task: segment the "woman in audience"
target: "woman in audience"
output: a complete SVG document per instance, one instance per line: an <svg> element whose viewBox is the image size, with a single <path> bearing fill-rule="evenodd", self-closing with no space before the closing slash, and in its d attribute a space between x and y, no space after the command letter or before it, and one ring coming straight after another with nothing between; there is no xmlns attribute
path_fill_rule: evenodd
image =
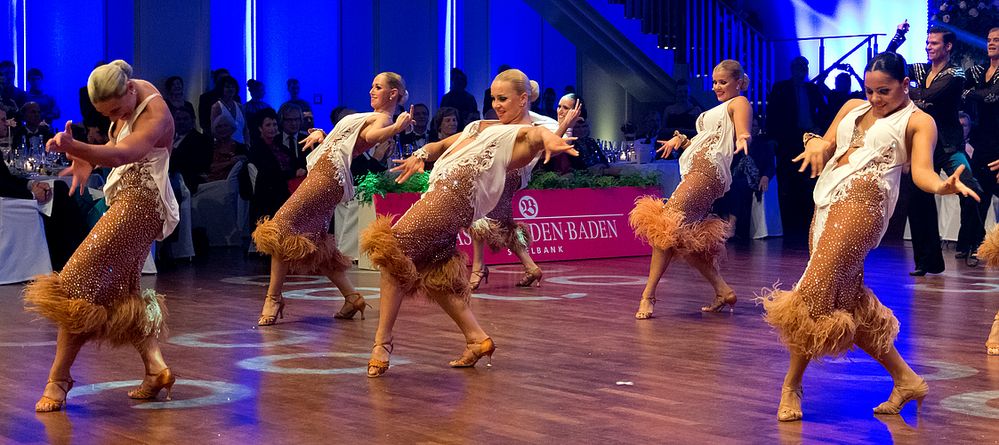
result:
<svg viewBox="0 0 999 445"><path fill-rule="evenodd" d="M497 252L505 248L518 257L526 273L516 285L518 287L540 286L543 274L541 269L530 256L529 247L532 241L530 232L525 224L516 222L513 218L513 198L515 193L529 184L535 163L533 162L522 168L511 170L507 172L502 193L495 207L483 218L476 220L470 227L469 232L472 238L473 254L472 270L469 283L472 290L477 290L482 282L488 283L489 270L484 263L484 248L487 243L492 251ZM580 116L582 102L572 98L564 103L560 102L558 115L559 120L554 129L550 128L557 136L562 137ZM547 123L555 124L555 121L545 116L532 117L532 124L543 126ZM567 152L552 157L551 161L570 157Z"/></svg>
<svg viewBox="0 0 999 445"><path fill-rule="evenodd" d="M112 120L111 140L106 146L97 146L73 140L70 125L47 143L47 151L65 153L74 162L60 174L72 176L71 191L84 188L95 165L114 166L104 190L109 209L72 256L61 273L40 277L25 289L24 298L28 309L54 321L59 327L55 358L42 396L34 408L39 412L58 411L65 406L67 395L74 383L69 370L82 346L89 341L114 345L132 344L139 352L145 367L145 377L139 387L127 394L133 399L152 399L165 387L168 399L175 379L164 361L157 339L165 330L166 311L163 296L150 289L140 293L140 272L154 240L161 240L172 232L179 219L178 206L167 178L167 166L173 139L174 125L167 105L153 85L143 80L131 78L132 69L125 61L117 60L93 70L88 81L88 95L98 111Z"/></svg>
<svg viewBox="0 0 999 445"><path fill-rule="evenodd" d="M838 356L857 346L879 362L891 375L894 385L888 400L874 408L874 414L898 414L907 401L916 400L919 404L928 392L927 383L908 366L893 344L899 331L898 320L863 283L864 260L870 250L877 246L885 232L897 200L902 171L906 163L911 164L912 179L921 190L942 195L957 194L979 198L959 180L963 166L945 181L934 170L932 155L938 133L933 118L921 110L909 99L905 59L895 53L885 52L875 57L866 67L864 83L868 101L851 99L842 107L824 136L806 133L803 138L804 151L792 161L802 161L801 173L810 168L812 177L818 176L814 194L815 210L810 236L810 257L803 275L790 291L775 290L760 299L766 312L765 319L776 330L791 356L783 384L777 416L780 421L801 420L802 378L808 364L825 356Z"/></svg>
<svg viewBox="0 0 999 445"><path fill-rule="evenodd" d="M195 116L195 110L193 104L186 100L184 89L184 81L178 76L170 76L165 82L165 89L166 95L164 98L171 112L177 109L184 109L188 110L191 116Z"/></svg>
<svg viewBox="0 0 999 445"><path fill-rule="evenodd" d="M251 216L254 221L274 215L290 196L288 181L306 174L305 163L297 161L291 148L284 146L278 136L277 113L271 109L266 109L258 114L259 121L256 125L255 136L249 152L249 161L257 171L253 182L253 197L251 201Z"/></svg>
<svg viewBox="0 0 999 445"><path fill-rule="evenodd" d="M528 110L530 99L538 97L537 85L519 70L507 70L497 76L491 86L499 121L476 121L466 126L464 132L424 146L393 170L403 171L397 181L402 182L412 174L423 171L425 161L436 161L427 192L393 225L391 216L381 216L361 234L361 248L381 271L380 317L368 370L368 377L378 377L387 371L393 347L392 330L404 298L421 294L439 304L464 333L466 347L461 357L450 362L451 367L472 367L484 356L491 357L495 349L494 343L477 322L469 304L467 257L456 249L456 238L460 230L492 209L502 193L507 171L521 168L534 161L543 150L547 154L572 150L563 140L545 128L532 126Z"/></svg>
<svg viewBox="0 0 999 445"><path fill-rule="evenodd" d="M234 141L233 136L236 128L236 124L229 115L222 113L212 120L212 132L214 139L210 165L206 174L206 182L221 180L228 178L233 166L239 161L247 158L249 151L247 145Z"/></svg>
<svg viewBox="0 0 999 445"><path fill-rule="evenodd" d="M253 234L253 238L259 250L272 256L270 281L258 326L273 325L278 317L283 317L284 301L281 292L287 272L307 274L321 273L327 276L344 297L345 302L334 318L351 319L358 311L364 319L364 311L367 306L362 295L355 290L346 274L352 262L338 250L335 237L327 232L336 205L351 200L354 194L350 169L352 158L373 147L393 144L395 135L407 129L411 122L410 112L402 112L393 124L392 115L398 104L406 102L408 95L403 78L393 72L384 72L374 78L370 91L372 112L351 114L342 118L327 136L320 130L313 130L305 140L303 150L319 145L307 158L309 174L284 205L278 210L273 219L262 218Z"/></svg>
<svg viewBox="0 0 999 445"><path fill-rule="evenodd" d="M715 67L712 74L714 92L721 104L702 114L698 121L698 133L692 140L677 131L670 140L660 141L663 157L668 157L673 150L685 150L680 158L681 182L666 203L657 197L644 197L637 200L630 216L630 223L638 236L653 246L649 277L635 318L642 319L651 318L656 300L655 293L659 281L674 256L678 255L684 258L712 284L716 297L709 306L701 307L702 311L717 312L736 304L736 294L718 273L717 258L724 248L730 229L727 222L708 214L713 202L727 191L731 183L730 165L735 152L746 153L751 139L752 108L747 99L740 94L748 87L748 78L739 62L725 59Z"/></svg>
<svg viewBox="0 0 999 445"><path fill-rule="evenodd" d="M438 110L432 121L430 135L431 142L435 142L443 140L457 133L459 118L457 109L452 107L443 107Z"/></svg>
<svg viewBox="0 0 999 445"><path fill-rule="evenodd" d="M211 107L211 121L221 114L227 114L236 125L235 131L232 137L236 142L243 143L249 138L246 122L242 108L242 106L238 101L237 91L239 87L237 81L233 78L226 75L220 79L219 84L221 88L221 98Z"/></svg>

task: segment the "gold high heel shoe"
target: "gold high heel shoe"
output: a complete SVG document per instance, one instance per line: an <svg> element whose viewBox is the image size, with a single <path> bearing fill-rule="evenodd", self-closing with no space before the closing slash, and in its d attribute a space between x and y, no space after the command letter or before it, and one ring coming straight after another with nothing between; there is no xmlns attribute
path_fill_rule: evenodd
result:
<svg viewBox="0 0 999 445"><path fill-rule="evenodd" d="M888 400L882 403L873 409L875 414L890 414L895 415L899 414L905 404L914 399L917 403L917 413L921 406L922 402L928 391L928 384L921 378L919 383L912 387L901 387L896 384L893 388Z"/></svg>
<svg viewBox="0 0 999 445"><path fill-rule="evenodd" d="M57 400L44 395L36 402L35 411L40 413L45 412L53 412L62 410L66 405L66 400L68 396L68 392L73 388L74 382L72 378L65 380L57 380L49 379L46 386L49 384L55 384L57 388L63 391L64 395L62 400Z"/></svg>
<svg viewBox="0 0 999 445"><path fill-rule="evenodd" d="M367 371L367 376L370 378L375 378L384 374L389 369L389 360L381 360L373 358L374 350L380 347L384 349L390 357L394 349L393 340L391 340L386 343L379 344L377 343L373 346L372 357L369 359Z"/></svg>
<svg viewBox="0 0 999 445"><path fill-rule="evenodd" d="M277 309L273 315L262 313L258 321L258 326L270 326L276 324L277 317L283 319L283 311L285 304L282 294L274 295L267 294L265 301L265 306L268 301L277 305Z"/></svg>
<svg viewBox="0 0 999 445"><path fill-rule="evenodd" d="M729 312L734 312L734 306L737 302L737 298L734 292L727 295L718 295L717 294L711 305L700 308L704 312L722 312L727 304Z"/></svg>
<svg viewBox="0 0 999 445"><path fill-rule="evenodd" d="M655 297L645 297L643 296L640 301L640 308L641 306L641 302L648 301L651 307L648 311L644 311L640 310L636 312L635 317L637 319L648 319L652 318L654 307L657 300Z"/></svg>
<svg viewBox="0 0 999 445"><path fill-rule="evenodd" d="M802 387L792 388L784 386L782 390L781 400L778 407L777 417L779 421L784 422L796 421L801 420L803 415L801 407L801 403L803 396L803 391Z"/></svg>
<svg viewBox="0 0 999 445"><path fill-rule="evenodd" d="M172 400L172 387L176 380L169 368L165 368L157 374L146 374L146 377L153 377L153 381L150 383L145 378L138 388L128 392L128 396L133 399L155 399L162 389L166 389L166 400Z"/></svg>
<svg viewBox="0 0 999 445"><path fill-rule="evenodd" d="M987 350L987 354L994 356L999 355L999 313L996 314L995 320L992 326L991 331L986 343Z"/></svg>
<svg viewBox="0 0 999 445"><path fill-rule="evenodd" d="M478 289L481 283L488 283L489 271L488 267L483 266L482 270L472 270L470 280L469 282L471 291L474 291Z"/></svg>
<svg viewBox="0 0 999 445"><path fill-rule="evenodd" d="M534 287L540 287L543 275L542 270L538 267L530 270L525 270L525 276L515 285L518 287L530 287L534 284Z"/></svg>
<svg viewBox="0 0 999 445"><path fill-rule="evenodd" d="M363 297L360 293L354 293L345 296L344 304L338 312L334 316L335 319L352 319L357 312L360 312L362 321L365 319L364 312L370 305L366 303Z"/></svg>
<svg viewBox="0 0 999 445"><path fill-rule="evenodd" d="M479 343L468 343L461 357L450 362L449 365L454 368L474 367L477 362L484 356L487 357L487 366L491 367L492 356L496 348L494 342L488 337Z"/></svg>

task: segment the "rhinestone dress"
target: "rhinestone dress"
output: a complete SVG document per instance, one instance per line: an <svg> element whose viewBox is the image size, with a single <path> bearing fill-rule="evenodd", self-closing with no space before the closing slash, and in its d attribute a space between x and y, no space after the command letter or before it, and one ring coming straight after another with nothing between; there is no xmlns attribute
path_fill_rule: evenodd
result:
<svg viewBox="0 0 999 445"><path fill-rule="evenodd" d="M27 309L46 317L73 334L88 335L91 340L117 345L134 344L149 336L158 336L165 331L166 308L163 297L150 289L140 293L141 270L153 241L169 234L175 224L168 225L170 219L176 220L177 204L170 187L160 188L157 178L166 176L170 146L153 148L144 160L116 167L104 191L110 207L73 254L61 272L39 277L26 287L24 297ZM136 110L131 120L122 127L115 140L120 142L131 133L133 122L155 95L147 98Z"/></svg>
<svg viewBox="0 0 999 445"><path fill-rule="evenodd" d="M673 249L676 253L686 256L692 255L715 261L724 249L724 245L730 233L729 223L709 214L712 204L727 191L731 183L730 167L735 147L734 125L727 111L731 99L701 114L696 122L697 133L679 160L682 180L667 201L653 196L639 198L629 216L629 221L637 236L655 248L663 250Z"/></svg>
<svg viewBox="0 0 999 445"><path fill-rule="evenodd" d="M778 332L782 341L792 352L816 358L843 354L855 344L869 351L888 352L899 330L898 320L863 283L863 263L868 252L879 244L897 201L902 168L909 161L905 138L909 118L917 108L911 102L904 108L876 121L865 133L856 124L872 107L866 102L846 114L836 130L837 148L832 158L826 163L814 190L815 210L809 238L810 258L804 273L791 291L774 290L761 297L766 313L765 318ZM855 149L845 161L840 161L851 149Z"/></svg>
<svg viewBox="0 0 999 445"><path fill-rule="evenodd" d="M379 268L396 282L404 294L411 296L420 294L434 301L457 298L466 301L470 295L468 284L467 257L456 248L458 232L495 207L503 191L513 146L523 125L492 125L479 132L480 120L467 126L457 141L441 157L435 164L427 191L393 226L390 214L381 216L361 234L361 248Z"/></svg>
<svg viewBox="0 0 999 445"><path fill-rule="evenodd" d="M273 219L262 218L252 235L258 250L288 263L291 273L307 274L318 273L326 274L350 268L351 261L338 250L335 237L328 233L330 221L337 205L353 198L353 181L350 170L357 138L367 118L375 113L359 113L350 115L340 121L319 146L307 158L309 173L303 182L275 214Z"/></svg>

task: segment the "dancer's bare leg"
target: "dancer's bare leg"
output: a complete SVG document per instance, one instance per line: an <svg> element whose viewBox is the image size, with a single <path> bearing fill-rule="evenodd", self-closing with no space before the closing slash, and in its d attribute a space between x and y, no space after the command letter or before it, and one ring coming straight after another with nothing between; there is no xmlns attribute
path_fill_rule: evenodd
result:
<svg viewBox="0 0 999 445"><path fill-rule="evenodd" d="M459 328L463 334L467 343L479 343L485 340L488 336L479 324L472 311L469 303L459 298L445 298L439 303L445 312L449 315Z"/></svg>
<svg viewBox="0 0 999 445"><path fill-rule="evenodd" d="M664 249L653 248L649 274L646 286L643 292L638 312L636 318L647 318L652 314L655 301L656 290L660 280L673 258L675 253L674 249L662 250ZM641 314L648 314L642 317Z"/></svg>
<svg viewBox="0 0 999 445"><path fill-rule="evenodd" d="M163 357L158 340L155 336L148 336L141 342L135 345L142 359L145 369L146 375L156 375L163 371L167 366Z"/></svg>
<svg viewBox="0 0 999 445"><path fill-rule="evenodd" d="M71 379L71 374L70 369L83 345L86 343L88 336L69 333L66 329L60 327L57 336L57 342L55 356L48 376L48 380L65 382ZM62 383L63 387L61 388L54 383L49 383L45 387L42 395L54 400L63 400L66 396L64 391L65 383Z"/></svg>
<svg viewBox="0 0 999 445"><path fill-rule="evenodd" d="M856 343L862 350L880 363L890 374L896 386L901 386L908 387L918 385L922 378L905 362L893 344L889 351L883 354L876 350L864 344Z"/></svg>
<svg viewBox="0 0 999 445"><path fill-rule="evenodd" d="M510 250L518 257L518 258L524 267L526 271L531 271L539 268L530 255L527 249L521 246L517 246Z"/></svg>
<svg viewBox="0 0 999 445"><path fill-rule="evenodd" d="M687 255L683 257L694 268L710 283L714 290L716 298L712 305L702 308L702 310L709 311L714 311L719 310L726 304L730 304L734 305L736 299L734 291L726 282L721 275L717 266L713 260L701 255Z"/></svg>
<svg viewBox="0 0 999 445"><path fill-rule="evenodd" d="M272 256L271 261L271 266L269 283L267 291L267 296L273 296L276 298L265 298L264 304L261 313L265 315L275 315L279 306L277 302L282 300L280 298L287 274L288 270L288 264Z"/></svg>
<svg viewBox="0 0 999 445"><path fill-rule="evenodd" d="M399 313L404 296L396 283L388 274L383 271L381 275L379 310L379 318L378 325L375 336L375 347L373 348L371 358L383 361L388 361L390 354L387 350L379 345L387 345L391 343L393 339L393 331L394 325ZM391 349L391 345L387 348Z"/></svg>

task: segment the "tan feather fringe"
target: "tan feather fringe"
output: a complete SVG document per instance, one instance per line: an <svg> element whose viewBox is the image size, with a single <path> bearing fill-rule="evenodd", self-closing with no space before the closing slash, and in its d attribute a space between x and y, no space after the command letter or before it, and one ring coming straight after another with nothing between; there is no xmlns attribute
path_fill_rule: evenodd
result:
<svg viewBox="0 0 999 445"><path fill-rule="evenodd" d="M988 267L999 267L999 229L993 229L988 234L979 248L976 255L981 259L985 261Z"/></svg>
<svg viewBox="0 0 999 445"><path fill-rule="evenodd" d="M842 356L855 344L863 345L873 351L888 352L898 334L899 325L891 310L880 303L869 289L864 288L864 294L851 314L843 310L835 310L829 315L812 318L809 314L809 309L799 292L764 288L763 295L756 300L763 304L765 311L764 319L777 331L783 344L794 353L817 359L827 356Z"/></svg>
<svg viewBox="0 0 999 445"><path fill-rule="evenodd" d="M331 273L348 269L351 265L351 259L345 256L338 250L335 237L327 233L318 234L318 243L301 234L289 233L287 229L274 220L264 217L259 222L252 235L258 251L268 254L285 262L289 263L289 272L297 274Z"/></svg>
<svg viewBox="0 0 999 445"><path fill-rule="evenodd" d="M110 307L94 304L82 299L71 299L62 284L61 277L56 273L38 277L24 289L24 300L27 311L36 313L51 320L58 326L76 335L87 335L99 344L105 343L115 346L134 344L143 341L149 334L162 338L166 336L166 323L167 313L164 296L149 290L145 292L146 298L138 294L128 295L122 298Z"/></svg>
<svg viewBox="0 0 999 445"><path fill-rule="evenodd" d="M645 196L636 200L634 209L629 213L629 222L637 237L656 248L662 250L675 249L677 253L715 258L724 249L724 245L731 233L731 227L727 221L711 216L689 224L684 223L685 216L682 212L667 207L659 197Z"/></svg>
<svg viewBox="0 0 999 445"><path fill-rule="evenodd" d="M501 222L497 220L483 218L474 222L469 229L470 235L474 238L483 241L493 252L497 252L505 248L512 251L517 248L522 249L526 249L533 241L528 226L520 222L510 221Z"/></svg>

